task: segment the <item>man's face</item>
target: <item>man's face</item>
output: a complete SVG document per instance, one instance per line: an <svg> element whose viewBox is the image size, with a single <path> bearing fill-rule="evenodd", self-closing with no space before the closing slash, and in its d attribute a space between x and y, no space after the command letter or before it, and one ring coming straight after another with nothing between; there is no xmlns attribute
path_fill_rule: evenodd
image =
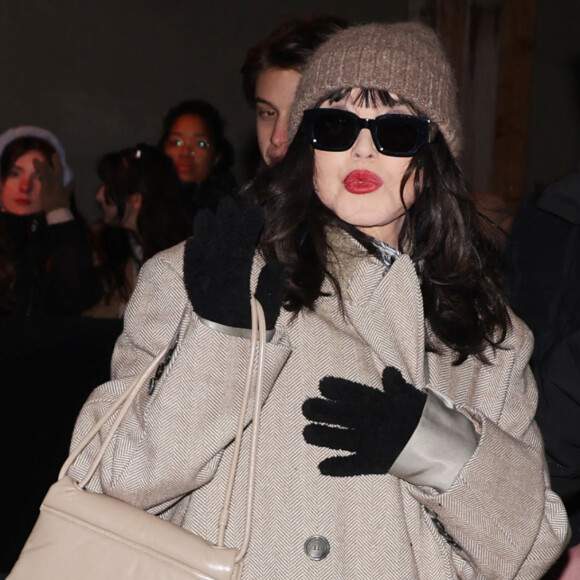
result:
<svg viewBox="0 0 580 580"><path fill-rule="evenodd" d="M286 69L270 68L259 74L256 84L255 96L257 136L260 152L267 165L273 165L283 158L289 146L287 133L290 111L301 75L293 69Z"/></svg>

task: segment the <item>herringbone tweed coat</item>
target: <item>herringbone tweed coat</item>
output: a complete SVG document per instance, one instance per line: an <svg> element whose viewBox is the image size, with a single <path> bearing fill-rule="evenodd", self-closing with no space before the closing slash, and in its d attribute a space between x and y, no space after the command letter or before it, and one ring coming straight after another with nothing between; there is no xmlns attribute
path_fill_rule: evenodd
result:
<svg viewBox="0 0 580 580"><path fill-rule="evenodd" d="M410 259L403 255L384 276L384 265L350 241L336 246L345 311L334 294L319 298L314 312L302 311L294 318L283 310L266 353L266 374L253 532L242 578L249 580L425 579L538 579L563 550L567 535L567 518L559 498L549 489L540 435L533 420L537 393L527 363L533 345L530 331L516 318L503 348L488 354L493 364L484 365L472 358L459 366L452 366L453 353L429 354L430 384L456 402L458 409L472 419L481 436L477 449L447 492L440 494L429 487L416 487L389 474L339 478L320 475L317 463L335 452L306 444L301 433L307 422L300 411L304 399L317 396L319 379L330 374L381 388L381 373L386 365L394 365L418 388L425 386L424 361L425 327L418 276ZM179 324L179 343L152 395L145 388L107 452L90 488L111 494L215 541L248 355L247 340L210 329L190 308L183 282L183 244L157 255L143 267L137 288L127 310L124 332L118 341L112 363L112 381L96 389L80 412L72 447L127 385L170 340ZM237 546L242 535L248 434L246 430L226 544ZM327 538L331 553L318 562L305 555L304 542L315 534ZM80 457L70 474L80 478L95 450L93 445ZM256 259L253 283L262 264Z"/></svg>

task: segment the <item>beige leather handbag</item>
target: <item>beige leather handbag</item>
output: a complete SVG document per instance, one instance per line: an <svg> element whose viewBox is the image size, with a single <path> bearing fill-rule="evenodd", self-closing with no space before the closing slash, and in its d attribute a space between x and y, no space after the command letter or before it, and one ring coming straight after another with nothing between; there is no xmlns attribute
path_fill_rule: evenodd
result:
<svg viewBox="0 0 580 580"><path fill-rule="evenodd" d="M250 360L234 446L234 452L222 512L219 516L217 545L184 529L115 498L86 490L86 485L95 472L109 443L138 392L152 375L175 342L155 358L144 372L119 398L68 458L62 467L57 482L51 486L40 508L40 515L8 579L13 580L62 580L68 578L81 578L85 580L238 580L241 576L242 564L249 545L261 405L262 381L266 336L263 310L258 301L252 298L252 331ZM245 414L250 396L253 365L258 365L253 411L245 531L241 548L229 548L223 545L241 442ZM87 474L79 483L66 476L69 467L116 410L120 410Z"/></svg>

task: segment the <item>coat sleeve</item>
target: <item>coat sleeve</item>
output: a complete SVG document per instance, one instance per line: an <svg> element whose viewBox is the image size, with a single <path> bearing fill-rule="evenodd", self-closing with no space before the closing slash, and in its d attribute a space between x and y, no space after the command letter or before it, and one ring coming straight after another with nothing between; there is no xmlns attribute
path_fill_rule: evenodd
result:
<svg viewBox="0 0 580 580"><path fill-rule="evenodd" d="M124 330L116 345L112 361L112 380L95 389L81 410L73 435L73 449L114 401L172 339L176 329L180 325L177 346L151 394L145 384L108 447L97 471L88 488L108 494L157 514L212 478L221 458L221 452L234 438L249 359L249 341L211 329L198 318L189 305L183 283L182 268L183 245L151 258L141 270L138 283L127 309ZM283 336L277 332L266 346L266 360L264 372L264 400L291 351ZM79 480L86 472L112 419L72 466L68 474Z"/></svg>
<svg viewBox="0 0 580 580"><path fill-rule="evenodd" d="M470 382L488 403L475 406L458 405L458 409L473 420L480 431L480 440L475 452L447 491L441 494L431 488L408 485L409 492L425 507L426 515L450 551L459 576L469 578L478 573L487 579L539 579L565 547L568 535L567 517L560 498L550 490L542 440L534 418L537 401L537 391L528 363L532 347L531 333L519 320L514 319L513 328L503 348L496 351L491 365L483 365Z"/></svg>

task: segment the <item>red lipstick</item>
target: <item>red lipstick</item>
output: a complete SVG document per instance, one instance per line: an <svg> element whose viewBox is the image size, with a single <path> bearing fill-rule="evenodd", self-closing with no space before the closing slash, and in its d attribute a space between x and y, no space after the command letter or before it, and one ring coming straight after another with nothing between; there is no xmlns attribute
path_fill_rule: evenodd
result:
<svg viewBox="0 0 580 580"><path fill-rule="evenodd" d="M350 193L357 194L363 194L370 193L377 190L383 185L383 181L379 176L372 172L367 170L354 170L346 176L343 182L345 187Z"/></svg>

